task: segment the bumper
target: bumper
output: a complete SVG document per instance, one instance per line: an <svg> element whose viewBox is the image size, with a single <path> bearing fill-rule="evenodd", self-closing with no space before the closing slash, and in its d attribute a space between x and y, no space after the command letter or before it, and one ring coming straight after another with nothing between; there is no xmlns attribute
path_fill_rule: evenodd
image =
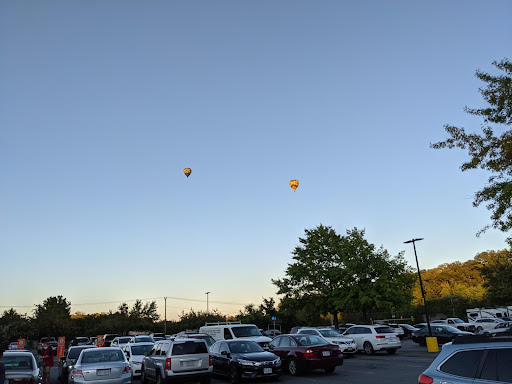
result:
<svg viewBox="0 0 512 384"><path fill-rule="evenodd" d="M131 372L129 375L123 374L122 377L113 379L97 380L87 380L87 381L82 377L76 377L72 378L70 377L69 383L82 384L131 384L132 380L132 377Z"/></svg>
<svg viewBox="0 0 512 384"><path fill-rule="evenodd" d="M277 377L281 376L282 372L282 367L244 367L240 369L242 379L243 378L253 379L254 378L273 377Z"/></svg>
<svg viewBox="0 0 512 384"><path fill-rule="evenodd" d="M212 375L211 371L207 371L203 372L190 374L174 375L166 377L168 378L162 379L163 384L164 383L173 383L188 382L199 381L206 378L211 377L212 377Z"/></svg>
<svg viewBox="0 0 512 384"><path fill-rule="evenodd" d="M339 357L321 358L308 358L300 361L301 368L306 370L321 369L328 368L334 366L338 366L343 364L343 358L341 354Z"/></svg>

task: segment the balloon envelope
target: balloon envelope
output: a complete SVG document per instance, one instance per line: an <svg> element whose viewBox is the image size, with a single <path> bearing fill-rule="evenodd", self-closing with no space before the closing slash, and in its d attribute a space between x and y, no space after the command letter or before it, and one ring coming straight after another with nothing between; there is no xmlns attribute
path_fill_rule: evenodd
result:
<svg viewBox="0 0 512 384"><path fill-rule="evenodd" d="M185 168L183 171L184 173L187 177L187 179L190 175L192 171L190 168Z"/></svg>
<svg viewBox="0 0 512 384"><path fill-rule="evenodd" d="M289 183L290 187L295 191L299 185L299 182L296 180L291 180Z"/></svg>

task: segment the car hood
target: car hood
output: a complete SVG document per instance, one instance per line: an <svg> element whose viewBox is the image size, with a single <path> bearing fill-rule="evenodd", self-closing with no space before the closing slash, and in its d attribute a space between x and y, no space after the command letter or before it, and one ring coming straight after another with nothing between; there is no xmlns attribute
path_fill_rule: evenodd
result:
<svg viewBox="0 0 512 384"><path fill-rule="evenodd" d="M232 355L238 359L260 362L277 360L278 356L270 352L255 352L253 353L248 353L234 354Z"/></svg>

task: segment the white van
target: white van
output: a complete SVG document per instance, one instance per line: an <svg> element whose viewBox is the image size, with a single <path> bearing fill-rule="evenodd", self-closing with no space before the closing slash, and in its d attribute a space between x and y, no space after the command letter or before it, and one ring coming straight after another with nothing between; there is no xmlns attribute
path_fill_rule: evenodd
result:
<svg viewBox="0 0 512 384"><path fill-rule="evenodd" d="M264 348L266 348L268 344L272 339L262 335L258 327L253 324L243 324L239 321L232 322L223 322L205 323L205 326L200 327L199 333L205 333L213 337L216 341L242 338L254 341Z"/></svg>

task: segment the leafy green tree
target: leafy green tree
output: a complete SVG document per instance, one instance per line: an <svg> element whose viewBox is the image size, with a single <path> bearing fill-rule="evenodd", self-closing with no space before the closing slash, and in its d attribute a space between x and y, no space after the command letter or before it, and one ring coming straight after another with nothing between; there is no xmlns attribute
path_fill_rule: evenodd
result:
<svg viewBox="0 0 512 384"><path fill-rule="evenodd" d="M476 193L472 204L476 207L484 202L491 213L492 223L481 230L484 231L491 226L505 232L512 228L512 88L512 62L507 59L497 62L493 62L494 66L503 73L499 75L491 75L478 69L475 76L486 84L479 91L489 106L485 108L471 108L465 107L465 112L483 118L481 134L475 133L466 133L465 129L445 124L445 130L450 136L447 140L430 145L434 148L459 148L468 152L470 159L462 164L461 171L480 168L489 171L491 175L488 180L488 184Z"/></svg>
<svg viewBox="0 0 512 384"><path fill-rule="evenodd" d="M484 298L489 305L508 305L512 300L512 252L509 250L503 250L498 252L492 251L481 253L475 257L482 262L482 267L481 271L485 280L484 287L488 289Z"/></svg>
<svg viewBox="0 0 512 384"><path fill-rule="evenodd" d="M54 337L65 336L69 336L69 332L71 328L71 318L70 313L71 303L62 296L55 297L49 297L44 300L43 304L36 305L34 312L34 321L39 337L48 336Z"/></svg>
<svg viewBox="0 0 512 384"><path fill-rule="evenodd" d="M4 311L0 319L0 347L6 348L8 343L12 341L16 341L17 339L21 338L30 339L34 334L32 325L29 318L28 320L25 315L19 314L13 307L11 309Z"/></svg>

